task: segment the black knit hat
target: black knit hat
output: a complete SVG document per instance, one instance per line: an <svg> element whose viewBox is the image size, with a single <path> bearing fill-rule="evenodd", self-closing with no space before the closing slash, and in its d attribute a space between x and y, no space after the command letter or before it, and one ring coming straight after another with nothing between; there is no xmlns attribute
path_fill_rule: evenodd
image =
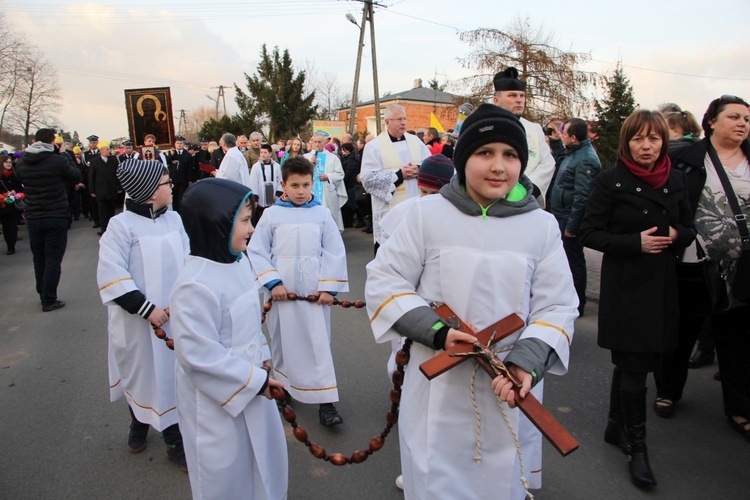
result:
<svg viewBox="0 0 750 500"><path fill-rule="evenodd" d="M518 79L518 70L514 67L508 67L507 69L496 74L493 79L495 91L508 91L512 90L519 91L525 91L526 87L526 81Z"/></svg>
<svg viewBox="0 0 750 500"><path fill-rule="evenodd" d="M498 142L507 144L513 147L517 152L521 161L521 175L525 170L528 160L528 146L525 129L518 118L508 111L492 104L485 103L480 105L463 123L458 141L455 147L453 161L461 183L465 183L465 169L468 158L480 147L486 144Z"/></svg>
<svg viewBox="0 0 750 500"><path fill-rule="evenodd" d="M425 158L419 168L417 179L417 185L438 190L444 185L449 183L455 171L452 161L442 154L437 154Z"/></svg>
<svg viewBox="0 0 750 500"><path fill-rule="evenodd" d="M138 203L145 203L153 196L157 189L160 181L165 172L165 167L163 163L149 160L128 159L119 165L116 174L118 180L132 200Z"/></svg>

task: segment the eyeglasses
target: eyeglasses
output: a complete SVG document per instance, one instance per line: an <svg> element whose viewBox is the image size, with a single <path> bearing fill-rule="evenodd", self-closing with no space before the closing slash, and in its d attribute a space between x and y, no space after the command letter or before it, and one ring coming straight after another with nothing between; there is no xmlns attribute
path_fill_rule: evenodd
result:
<svg viewBox="0 0 750 500"><path fill-rule="evenodd" d="M173 187L173 183L171 179L168 180L168 181L161 183L157 185L157 188L162 186L164 185L168 185L171 187Z"/></svg>

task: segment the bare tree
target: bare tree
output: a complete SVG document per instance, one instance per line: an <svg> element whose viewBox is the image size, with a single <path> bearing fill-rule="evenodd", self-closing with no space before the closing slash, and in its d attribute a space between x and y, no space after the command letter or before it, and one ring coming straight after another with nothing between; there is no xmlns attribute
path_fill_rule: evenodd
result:
<svg viewBox="0 0 750 500"><path fill-rule="evenodd" d="M19 81L19 68L27 45L21 35L15 32L10 24L5 21L4 16L0 13L0 61L3 61L0 71L0 136L2 135L5 119L8 112L14 104Z"/></svg>
<svg viewBox="0 0 750 500"><path fill-rule="evenodd" d="M527 81L525 116L534 121L543 122L552 117L583 116L590 106L587 89L589 85L596 85L598 74L577 69L582 64L590 60L590 54L562 50L555 46L554 33L545 31L542 26L535 28L528 19L516 18L506 30L483 28L462 33L459 38L473 47L473 51L459 60L464 67L475 71L474 75L453 83L452 87L459 89L470 88L469 99L485 101L493 94L492 79L495 73L509 66L515 66L520 73L519 77Z"/></svg>
<svg viewBox="0 0 750 500"><path fill-rule="evenodd" d="M19 68L19 79L15 94L16 99L11 111L17 125L23 133L28 144L30 140L32 127L43 127L55 122L55 113L61 108L61 92L56 70L40 50L35 47L27 49L23 63Z"/></svg>
<svg viewBox="0 0 750 500"><path fill-rule="evenodd" d="M337 117L337 110L343 107L348 103L350 104L351 97L346 96L344 90L338 81L336 75L329 73L325 73L322 78L318 78L315 84L315 91L316 99L319 109L319 118L327 120L335 120Z"/></svg>

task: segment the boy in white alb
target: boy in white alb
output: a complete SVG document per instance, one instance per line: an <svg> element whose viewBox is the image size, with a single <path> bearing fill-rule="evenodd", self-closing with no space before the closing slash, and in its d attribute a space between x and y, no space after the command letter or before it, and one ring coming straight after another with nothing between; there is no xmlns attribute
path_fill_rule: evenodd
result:
<svg viewBox="0 0 750 500"><path fill-rule="evenodd" d="M257 226L257 222L265 209L273 205L282 193L281 180L282 182L281 169L279 164L273 160L273 148L268 144L263 144L260 148L260 160L251 166L249 187L255 194L258 204L254 212L254 219L253 224Z"/></svg>
<svg viewBox="0 0 750 500"><path fill-rule="evenodd" d="M270 377L270 351L261 330L260 307L254 274L247 260L241 258L253 229L251 217L255 203L252 192L241 184L224 179L206 179L189 187L184 195L181 212L191 244L191 252L175 284L171 299L177 371L178 408L189 467L192 494L195 499L234 499L275 500L287 498L288 462L285 436L275 403L270 400L270 387L283 388L283 384Z"/></svg>
<svg viewBox="0 0 750 500"><path fill-rule="evenodd" d="M152 326L163 328L170 336L170 324L165 310L169 305L169 293L189 251L189 243L179 215L167 209L172 200L172 185L162 162L128 159L118 167L117 178L129 197L126 201L126 210L111 219L107 230L101 238L97 276L102 301L108 308L110 401L126 396L132 416L127 450L138 454L146 448L149 425L161 432L168 447L168 458L188 472L178 422L175 387L175 356L163 341L155 336Z"/></svg>
<svg viewBox="0 0 750 500"><path fill-rule="evenodd" d="M284 195L274 206L266 210L248 247L248 254L259 283L267 289L274 302L267 319L273 357L273 369L294 399L303 403L319 404L319 418L322 425L336 425L344 422L333 404L339 399L330 343L330 305L338 292L348 291L348 285L345 248L337 226L329 210L312 196L313 166L304 156L287 159L282 168ZM301 296L319 295L317 302L288 301L288 292Z"/></svg>
<svg viewBox="0 0 750 500"><path fill-rule="evenodd" d="M522 174L528 159L528 147L523 127L514 115L493 105L483 104L465 120L453 158L457 174L436 196L426 197L415 203L367 267L366 300L373 332L378 343L404 336L412 340L402 388L399 433L405 499L523 499L531 488L541 487L541 435L515 406L513 384L501 375L489 383L481 374L474 376L476 363L464 363L430 381L418 370L420 364L459 342L473 342L475 337L445 325L428 304L443 303L479 331L513 312L525 320L526 327L494 344L493 349L521 384L520 397L532 390L541 401L544 373L564 374L568 365L569 349L578 302L555 218L541 209L532 195L532 183Z"/></svg>

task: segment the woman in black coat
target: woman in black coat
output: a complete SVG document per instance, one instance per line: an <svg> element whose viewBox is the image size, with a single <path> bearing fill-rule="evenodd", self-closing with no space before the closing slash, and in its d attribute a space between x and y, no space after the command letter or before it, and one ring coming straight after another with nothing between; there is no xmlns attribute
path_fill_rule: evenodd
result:
<svg viewBox="0 0 750 500"><path fill-rule="evenodd" d="M21 212L15 201L9 203L3 202L0 206L0 221L2 225L3 234L7 247L6 255L11 255L15 253L15 247L17 240L19 216ZM0 155L0 195L11 196L23 192L23 188L13 169L11 157L7 155Z"/></svg>
<svg viewBox="0 0 750 500"><path fill-rule="evenodd" d="M679 316L677 289L676 262L683 249L692 242L695 236L684 174L672 170L668 155L669 133L665 119L657 112L641 110L629 116L621 127L617 166L601 173L595 181L579 234L585 246L603 252L601 276L598 345L610 350L614 368L611 390L609 416L605 437L606 442L619 446L628 454L631 478L638 486L652 486L656 483L648 461L646 446L646 375L659 367L661 354L674 349L677 345Z"/></svg>

